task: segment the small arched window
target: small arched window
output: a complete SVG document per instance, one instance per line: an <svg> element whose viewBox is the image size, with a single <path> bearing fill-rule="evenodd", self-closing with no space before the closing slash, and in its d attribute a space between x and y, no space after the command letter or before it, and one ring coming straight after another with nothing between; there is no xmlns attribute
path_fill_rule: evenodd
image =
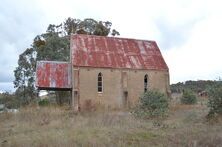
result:
<svg viewBox="0 0 222 147"><path fill-rule="evenodd" d="M98 76L98 92L103 92L103 78L102 73L99 73Z"/></svg>
<svg viewBox="0 0 222 147"><path fill-rule="evenodd" d="M144 92L146 92L148 88L148 77L147 73L144 77Z"/></svg>

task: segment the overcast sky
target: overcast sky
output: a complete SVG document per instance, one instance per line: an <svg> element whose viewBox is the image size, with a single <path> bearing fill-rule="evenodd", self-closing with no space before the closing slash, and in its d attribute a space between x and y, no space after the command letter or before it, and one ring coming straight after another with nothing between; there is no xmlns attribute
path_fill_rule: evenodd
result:
<svg viewBox="0 0 222 147"><path fill-rule="evenodd" d="M93 18L97 20L107 20L113 22L113 27L119 31L122 37L142 39L155 40L159 46L170 70L170 78L171 83L176 83L180 81L205 79L215 80L222 76L222 12L220 0L131 0L45 0L1 0L0 11L0 91L14 91L13 86L14 75L13 71L17 65L18 56L27 48L31 45L32 41L35 36L44 32L49 24L59 24L69 17L82 19L87 18Z"/></svg>

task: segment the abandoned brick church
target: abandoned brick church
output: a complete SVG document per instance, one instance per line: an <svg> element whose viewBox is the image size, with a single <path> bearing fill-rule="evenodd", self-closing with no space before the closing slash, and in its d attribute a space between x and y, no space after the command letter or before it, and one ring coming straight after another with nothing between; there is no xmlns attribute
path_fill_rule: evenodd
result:
<svg viewBox="0 0 222 147"><path fill-rule="evenodd" d="M36 86L40 89L67 90L72 91L72 105L75 110L83 109L89 105L95 106L97 105L101 105L108 108L120 108L134 106L138 101L139 97L143 92L151 89L155 89L168 95L170 93L169 84L169 70L155 41L140 40L132 39L86 35L71 35L70 40L70 62L44 61L38 61L36 71L37 78L36 81Z"/></svg>

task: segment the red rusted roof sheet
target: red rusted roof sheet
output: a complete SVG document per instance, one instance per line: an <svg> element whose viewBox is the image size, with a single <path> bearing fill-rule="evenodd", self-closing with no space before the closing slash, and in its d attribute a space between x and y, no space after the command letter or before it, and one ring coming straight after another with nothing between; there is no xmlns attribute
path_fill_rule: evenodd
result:
<svg viewBox="0 0 222 147"><path fill-rule="evenodd" d="M40 89L48 89L46 88L53 89L53 88L56 89L56 88L63 89L70 89L71 87L71 64L66 62L48 61L39 61L37 62L36 71L36 86Z"/></svg>
<svg viewBox="0 0 222 147"><path fill-rule="evenodd" d="M151 41L131 39L111 37L107 37L90 35L71 35L71 42L72 62L73 66L95 67L114 68L142 69L166 70L168 70L168 67L164 60L158 47L155 41Z"/></svg>

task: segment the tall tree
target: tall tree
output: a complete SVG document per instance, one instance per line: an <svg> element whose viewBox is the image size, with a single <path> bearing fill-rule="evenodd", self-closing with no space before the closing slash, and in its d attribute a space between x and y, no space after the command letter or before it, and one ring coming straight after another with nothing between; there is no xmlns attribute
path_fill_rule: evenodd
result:
<svg viewBox="0 0 222 147"><path fill-rule="evenodd" d="M74 34L82 34L95 35L104 36L113 35L111 36L119 35L119 32L114 29L111 29L112 23L108 21L97 21L93 19L89 18L82 20L78 19L68 18L62 23L58 25L50 24L47 29L45 33L36 36L33 41L31 48L28 48L19 56L18 65L14 71L15 80L14 81L15 88L17 88L16 93L24 98L25 103L27 103L33 98L36 93L36 90L34 85L35 79L35 69L37 60L44 60L69 61L70 46L69 39L69 35ZM65 92L61 92L62 96ZM56 93L58 95L61 93Z"/></svg>
<svg viewBox="0 0 222 147"><path fill-rule="evenodd" d="M34 49L32 48L27 48L19 57L18 62L18 66L14 71L15 80L14 81L14 87L17 88L16 93L19 98L20 98L22 103L25 104L29 103L31 99L33 99L36 93L35 86L34 87L35 75L36 57L36 53Z"/></svg>
<svg viewBox="0 0 222 147"><path fill-rule="evenodd" d="M72 34L70 33L77 34L86 34L91 35L106 36L111 35L113 36L120 35L120 34L117 30L113 29L111 29L112 25L112 23L108 21L97 21L91 18L84 19L83 21L79 19L74 19L69 17L68 20L67 18L63 24L65 32L68 35Z"/></svg>

